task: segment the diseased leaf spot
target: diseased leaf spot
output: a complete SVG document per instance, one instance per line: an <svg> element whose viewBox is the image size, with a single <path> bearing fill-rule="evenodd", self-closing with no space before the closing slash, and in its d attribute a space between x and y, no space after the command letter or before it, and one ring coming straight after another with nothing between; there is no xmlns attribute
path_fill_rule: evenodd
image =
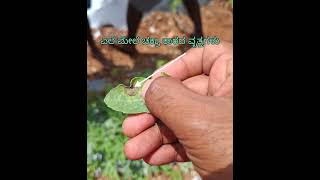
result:
<svg viewBox="0 0 320 180"><path fill-rule="evenodd" d="M137 93L139 89L137 88L125 88L126 93L130 96L135 96Z"/></svg>

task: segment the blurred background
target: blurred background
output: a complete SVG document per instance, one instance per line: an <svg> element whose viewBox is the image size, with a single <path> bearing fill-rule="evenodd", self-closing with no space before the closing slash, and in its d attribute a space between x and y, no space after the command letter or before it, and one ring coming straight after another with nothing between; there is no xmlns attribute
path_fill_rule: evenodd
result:
<svg viewBox="0 0 320 180"><path fill-rule="evenodd" d="M128 27L126 19L127 13L128 0L92 0L87 11L92 36L96 47L101 52L107 63L96 57L88 44L87 51L87 180L148 179L180 179L191 180L200 179L194 170L191 163L174 163L163 166L151 166L141 161L131 161L126 159L123 152L123 147L127 139L122 133L121 126L126 115L107 108L103 101L104 97L110 89L120 83L128 85L130 79L136 76L147 77L156 69L188 50L190 47L182 45L162 45L158 48L151 45L136 45L137 53L133 55L121 51L113 46L100 44L101 38L115 36L126 36ZM159 0L159 3L150 10L143 14L143 18L137 30L137 35L141 37L149 37L162 38L188 35L192 34L195 28L184 5L182 0ZM216 36L225 41L233 42L233 25L232 0L198 0L200 6L202 26L204 36Z"/></svg>

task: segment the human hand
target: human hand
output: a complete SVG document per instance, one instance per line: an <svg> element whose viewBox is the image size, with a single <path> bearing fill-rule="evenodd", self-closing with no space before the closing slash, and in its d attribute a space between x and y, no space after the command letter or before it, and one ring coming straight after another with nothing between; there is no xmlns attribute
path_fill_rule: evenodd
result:
<svg viewBox="0 0 320 180"><path fill-rule="evenodd" d="M159 71L151 81L145 83L143 96L145 96L145 102L151 114L141 114L130 116L123 123L123 133L130 138L125 147L125 153L128 158L133 160L143 158L145 162L154 165L160 165L172 162L177 162L192 161L198 173L205 179L210 179L214 177L221 177L232 176L233 149L233 142L232 97L232 45L227 43L223 43L217 46L207 46L202 49L191 49L186 54L169 66L162 70L174 78L163 77L157 78L160 74ZM224 171L228 174L220 173Z"/></svg>

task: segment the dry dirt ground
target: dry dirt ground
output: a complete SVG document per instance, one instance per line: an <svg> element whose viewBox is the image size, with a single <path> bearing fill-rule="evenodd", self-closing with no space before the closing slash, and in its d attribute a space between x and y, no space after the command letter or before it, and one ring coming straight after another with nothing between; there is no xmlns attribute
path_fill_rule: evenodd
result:
<svg viewBox="0 0 320 180"><path fill-rule="evenodd" d="M111 27L105 27L100 29L101 35L96 40L96 45L100 48L107 59L111 60L116 67L113 67L113 70L116 70L117 77L114 77L114 72L105 70L102 65L93 57L89 48L87 48L87 76L89 80L100 78L104 78L108 81L123 81L132 78L132 72L137 72L142 71L148 68L151 69L155 69L155 61L160 58L170 60L178 56L188 49L186 47L176 46L162 45L157 48L150 45L144 45L138 44L137 47L139 54L134 56L130 56L120 51L109 45L103 45L99 44L101 38L115 36L125 36L127 32L118 30ZM139 27L137 36L142 37L152 37L157 38L174 37L178 36L180 37L193 32L193 24L188 15L180 15L173 13L155 11L144 17ZM201 8L201 12L204 36L216 36L225 41L232 42L233 40L233 14L230 7L225 2L219 1L212 1Z"/></svg>

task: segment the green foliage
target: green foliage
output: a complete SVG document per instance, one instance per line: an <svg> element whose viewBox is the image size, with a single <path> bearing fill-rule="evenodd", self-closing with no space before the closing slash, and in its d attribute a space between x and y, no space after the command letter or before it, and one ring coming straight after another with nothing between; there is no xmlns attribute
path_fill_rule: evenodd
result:
<svg viewBox="0 0 320 180"><path fill-rule="evenodd" d="M87 180L94 180L96 176L103 176L115 180L126 179L141 180L146 179L151 176L155 176L159 174L164 174L175 180L182 179L182 174L188 172L192 167L191 163L179 163L180 170L173 169L171 164L163 166L151 166L141 161L131 161L126 159L123 151L123 147L127 139L122 132L122 123L126 116L125 114L118 112L106 107L103 101L103 97L98 95L94 95L87 97Z"/></svg>
<svg viewBox="0 0 320 180"><path fill-rule="evenodd" d="M158 59L156 62L156 69L158 69L162 66L166 64L168 61L169 60L162 59Z"/></svg>
<svg viewBox="0 0 320 180"><path fill-rule="evenodd" d="M94 97L91 97L87 103L87 167L88 180L101 175L107 176L113 179L119 179L118 169L117 165L122 164L126 162L125 158L123 154L123 145L126 140L126 137L122 135L121 126L123 120L126 116L123 114L112 110L105 107L102 97L98 96Z"/></svg>
<svg viewBox="0 0 320 180"><path fill-rule="evenodd" d="M182 0L171 0L170 3L170 10L174 13L176 13L178 7L182 5Z"/></svg>
<svg viewBox="0 0 320 180"><path fill-rule="evenodd" d="M133 73L132 77L133 76L138 77L147 77L153 73L155 71L153 69L149 68L141 72L137 72Z"/></svg>

